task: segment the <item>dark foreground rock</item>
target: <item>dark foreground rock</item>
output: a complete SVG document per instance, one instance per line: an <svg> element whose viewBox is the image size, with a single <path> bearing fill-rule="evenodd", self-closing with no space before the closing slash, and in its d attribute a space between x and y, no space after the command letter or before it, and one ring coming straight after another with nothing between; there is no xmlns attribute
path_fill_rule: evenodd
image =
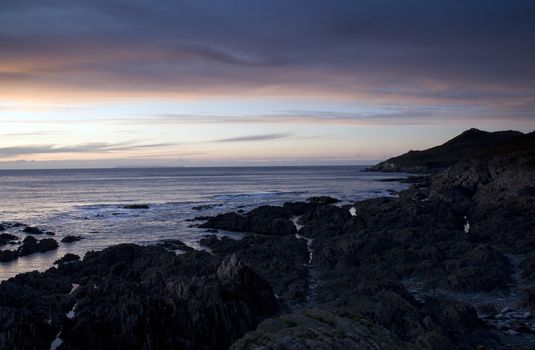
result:
<svg viewBox="0 0 535 350"><path fill-rule="evenodd" d="M352 349L371 350L392 349L390 350L413 349L412 345L404 342L384 328L371 322L360 315L347 310L341 309L331 311L325 310L312 309L285 315L275 319L270 319L261 323L257 330L248 334L233 345L230 349L237 350L270 349L293 350L318 349L341 350Z"/></svg>
<svg viewBox="0 0 535 350"><path fill-rule="evenodd" d="M57 335L63 340L63 349L226 349L246 332L254 329L259 322L278 313L278 306L270 286L234 255L219 258L204 252L191 252L178 256L158 247L140 247L129 243L105 249L101 252L88 252L83 261L60 265L43 273L30 273L22 274L0 284L0 349L48 349ZM80 285L73 293L73 284Z"/></svg>
<svg viewBox="0 0 535 350"><path fill-rule="evenodd" d="M309 272L306 267L309 257L305 241L298 239L294 236L274 237L246 237L240 240L235 240L225 237L220 239L215 236L206 236L200 241L201 245L210 248L212 253L218 256L224 256L230 254L234 254L248 264L262 277L270 283L278 297L285 303L284 307L288 308L295 304L304 302L310 288Z"/></svg>

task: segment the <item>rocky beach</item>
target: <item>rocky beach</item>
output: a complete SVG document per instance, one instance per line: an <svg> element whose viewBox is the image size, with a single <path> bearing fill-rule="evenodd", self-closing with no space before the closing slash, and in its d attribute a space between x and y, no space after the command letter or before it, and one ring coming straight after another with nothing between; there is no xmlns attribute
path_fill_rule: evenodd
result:
<svg viewBox="0 0 535 350"><path fill-rule="evenodd" d="M414 176L402 180L411 186L393 196L369 199L347 204L327 195L277 206L268 205L211 216L192 216L191 223L207 231L197 244L204 249L194 249L177 239L165 240L156 245L119 244L100 251L88 252L83 258L69 253L47 271L23 273L0 283L0 349L422 349L535 349L535 133L511 132L487 133L472 128L445 144L426 151L413 151L376 165L373 170L416 172ZM71 235L59 238L52 232L13 221L0 224L0 263L55 249L63 244L76 244L81 237ZM238 239L218 234L225 231L240 232L244 238Z"/></svg>

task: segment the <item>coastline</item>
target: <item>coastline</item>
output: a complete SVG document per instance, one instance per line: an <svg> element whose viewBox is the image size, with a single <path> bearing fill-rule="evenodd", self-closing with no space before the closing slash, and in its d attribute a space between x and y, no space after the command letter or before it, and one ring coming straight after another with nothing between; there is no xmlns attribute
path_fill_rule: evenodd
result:
<svg viewBox="0 0 535 350"><path fill-rule="evenodd" d="M161 246L143 247L131 244L122 244L87 254L82 261L73 260L41 273L22 274L0 284L0 347L24 348L30 344L48 348L57 337L63 342L58 349L124 348L253 349L266 347L301 349L320 348L326 344L333 349L361 348L366 349L497 349L511 347L530 350L535 345L535 254L535 193L532 189L535 173L530 163L515 155L463 161L434 175L412 179L412 186L395 197L372 198L347 205L337 205L335 197L316 197L304 202L288 202L281 206L262 206L247 212L230 212L196 220L203 229L242 232L241 240L208 235L199 241L208 251L191 250L176 241Z"/></svg>

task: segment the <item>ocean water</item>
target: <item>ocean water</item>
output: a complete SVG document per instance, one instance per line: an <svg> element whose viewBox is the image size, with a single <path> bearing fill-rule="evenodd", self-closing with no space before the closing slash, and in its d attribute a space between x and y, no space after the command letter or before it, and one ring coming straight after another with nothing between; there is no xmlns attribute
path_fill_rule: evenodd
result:
<svg viewBox="0 0 535 350"><path fill-rule="evenodd" d="M0 170L0 222L20 222L54 232L58 241L66 235L84 236L83 240L68 244L60 243L60 248L55 251L24 257L9 263L0 263L0 281L22 272L46 269L67 252L82 256L89 250L100 250L111 245L122 243L155 244L164 239L179 239L192 247L199 248L198 240L207 233L202 229L191 227L192 222L186 220L198 216L212 215L239 209L248 210L263 204L277 205L289 201L296 201L319 195L330 195L343 200L342 204L379 196L390 195L389 190L400 191L408 186L397 182L382 182L376 180L405 176L405 174L387 174L361 171L366 167L358 166L338 166L334 167L268 167L212 168L95 169L71 170ZM148 204L150 209L124 209L127 204ZM7 232L25 238L21 228L11 228ZM0 249L14 249L18 246L8 245ZM193 208L201 205L210 206L199 210ZM238 237L235 233L220 232Z"/></svg>

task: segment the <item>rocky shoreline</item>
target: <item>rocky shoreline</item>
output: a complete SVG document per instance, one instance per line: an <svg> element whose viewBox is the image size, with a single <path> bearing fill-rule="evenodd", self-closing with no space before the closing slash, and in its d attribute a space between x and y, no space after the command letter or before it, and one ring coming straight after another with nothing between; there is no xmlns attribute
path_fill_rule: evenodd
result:
<svg viewBox="0 0 535 350"><path fill-rule="evenodd" d="M522 147L475 159L462 160L435 175L411 178L412 187L394 197L375 198L343 206L331 197L312 198L305 202L286 203L282 206L262 206L245 213L237 212L198 218L200 228L244 232L243 240L207 235L199 241L206 251L195 250L176 240L149 247L125 244L86 254L85 258L68 257L47 271L21 274L0 284L0 348L13 349L415 349L534 349L535 343L535 173L532 161L533 133L527 135Z"/></svg>

